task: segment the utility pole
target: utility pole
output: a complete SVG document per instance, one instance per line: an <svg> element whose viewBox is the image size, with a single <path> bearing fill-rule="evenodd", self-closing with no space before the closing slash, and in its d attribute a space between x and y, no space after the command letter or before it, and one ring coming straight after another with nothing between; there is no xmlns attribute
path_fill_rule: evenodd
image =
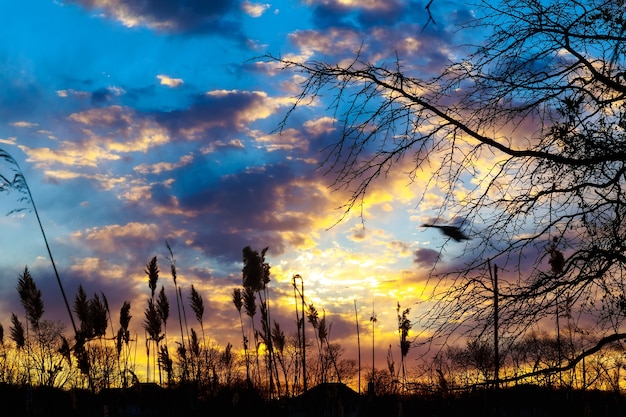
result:
<svg viewBox="0 0 626 417"><path fill-rule="evenodd" d="M361 385L361 358L360 339L359 324L357 306L356 300L354 300L355 314L356 326L357 334L358 356L358 392L360 395Z"/></svg>
<svg viewBox="0 0 626 417"><path fill-rule="evenodd" d="M491 276L493 289L494 327L494 377L495 407L496 416L499 416L499 340L498 336L499 316L499 307L498 302L499 302L498 279L498 268L494 263L493 272L491 270L489 259L487 263Z"/></svg>
<svg viewBox="0 0 626 417"><path fill-rule="evenodd" d="M370 395L374 395L375 391L375 325L377 321L377 317L375 311L374 305L374 301L372 301L372 314L370 318L372 325L372 369L371 380L369 381L369 385L368 390Z"/></svg>
<svg viewBox="0 0 626 417"><path fill-rule="evenodd" d="M495 386L496 392L499 388L499 338L498 334L499 318L499 304L498 306L499 299L497 265L494 264L493 273L493 284L494 298L493 302L494 306L494 360Z"/></svg>
<svg viewBox="0 0 626 417"><path fill-rule="evenodd" d="M306 392L307 390L306 363L306 358L305 319L305 310L304 287L304 281L302 276L298 274L293 276L293 285L295 290L297 290L296 281L298 278L301 282L301 287L299 291L300 296L301 300L302 324L302 343L300 347L302 355L302 359L303 391ZM296 308L297 310L297 303Z"/></svg>

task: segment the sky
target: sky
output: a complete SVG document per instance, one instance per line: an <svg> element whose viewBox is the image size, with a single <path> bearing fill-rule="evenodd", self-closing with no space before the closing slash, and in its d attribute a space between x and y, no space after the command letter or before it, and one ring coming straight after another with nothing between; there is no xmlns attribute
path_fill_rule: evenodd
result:
<svg viewBox="0 0 626 417"><path fill-rule="evenodd" d="M123 301L131 301L131 326L139 333L150 293L144 268L155 255L161 270L158 287L164 286L173 306L175 298L165 242L174 250L180 286L187 295L192 283L204 298L206 334L216 343L241 348L239 317L231 299L232 289L241 285L242 249L249 245L257 251L269 246L266 259L271 266L272 317L288 332L296 332L292 280L294 273L303 276L306 298L331 322L330 341L346 347L345 358L356 358L355 304L359 319L364 367L369 364L373 330L377 366L383 367L389 344L399 359L396 305L412 309L409 319L418 314L429 272L440 253L443 264L461 254L466 243L455 243L421 224L436 215L443 196L434 192L423 195L429 172L425 168L412 183L401 168L372 184L362 208L343 216L350 190L333 190L333 178L319 168L325 146L338 139L341 129L327 110L330 94L294 111L281 133L276 130L300 89L301 76L260 61L264 53L300 60L346 61L360 50L362 58L377 63L392 62L397 56L419 73L434 74L459 55L458 45L472 39L457 27L474 13L464 2L437 0L430 6L434 21L429 23L426 1L314 0L260 2L224 0L147 1L123 0L35 0L0 3L0 147L15 158L29 183L57 268L71 303L80 284L89 295L104 293L116 324ZM0 323L8 330L12 312L24 317L15 286L27 265L43 295L47 319L70 323L33 210L2 215L25 206L17 193L0 194ZM377 318L375 330L369 320L374 311ZM5 162L0 171L6 175L11 169ZM167 332L176 330L171 317Z"/></svg>

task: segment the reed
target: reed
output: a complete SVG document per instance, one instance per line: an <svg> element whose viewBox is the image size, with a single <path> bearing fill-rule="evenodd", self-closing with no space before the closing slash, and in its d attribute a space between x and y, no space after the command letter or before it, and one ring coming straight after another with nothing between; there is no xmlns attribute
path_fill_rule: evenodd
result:
<svg viewBox="0 0 626 417"><path fill-rule="evenodd" d="M130 311L131 305L129 301L124 301L124 302L120 310L120 316L119 320L120 326L118 330L116 341L116 349L118 357L122 357L122 351L125 347L123 354L123 368L121 371L121 384L124 389L128 386L128 380L127 375L129 371L128 363L130 355L130 331L128 330L131 318Z"/></svg>
<svg viewBox="0 0 626 417"><path fill-rule="evenodd" d="M12 190L19 192L23 196L18 200L31 206L35 215L53 268L57 282L63 298L72 326L76 335L78 334L77 328L70 308L69 303L52 254L37 208L30 189L21 169L19 165L12 155L0 148L0 159L8 163L14 175L12 180L0 174L0 192L4 191L8 192ZM11 210L8 214L27 210L23 207Z"/></svg>
<svg viewBox="0 0 626 417"><path fill-rule="evenodd" d="M33 329L39 329L39 323L44 312L44 308L41 291L37 288L33 279L27 267L25 267L24 272L19 276L17 290L20 297L20 301L25 311L26 317Z"/></svg>
<svg viewBox="0 0 626 417"><path fill-rule="evenodd" d="M244 358L246 370L246 383L248 387L251 387L250 370L250 361L248 349L248 337L246 336L241 311L244 303L243 296L241 288L234 288L232 292L232 300L238 312L240 323L241 330L242 334L242 340L244 352Z"/></svg>
<svg viewBox="0 0 626 417"><path fill-rule="evenodd" d="M403 390L406 389L406 377L405 360L408 353L411 347L411 343L408 339L409 332L412 327L411 321L408 317L410 311L410 307L402 310L399 302L397 302L397 311L398 329L400 340L401 361L402 385Z"/></svg>
<svg viewBox="0 0 626 417"><path fill-rule="evenodd" d="M143 327L148 337L146 339L147 367L147 377L150 378L150 355L151 341L155 348L155 353L153 360L156 364L158 353L159 345L164 336L161 335L162 327L162 319L157 309L154 297L159 275L159 271L157 258L155 255L146 265L144 271L148 277L148 285L151 291L151 296L148 300L148 306L144 313L145 317ZM161 378L161 371L159 366L159 378ZM154 378L154 366L153 368L153 380Z"/></svg>
<svg viewBox="0 0 626 417"><path fill-rule="evenodd" d="M177 351L183 365L183 369L181 373L181 378L183 382L186 382L188 378L188 371L186 357L187 346L185 342L185 338L183 330L183 316L181 312L182 294L178 286L177 279L177 273L176 262L172 248L168 241L166 239L165 244L168 251L168 259L170 263L170 269L172 278L174 283L176 300L178 317L179 318L180 334L181 337L180 342L176 342L178 345Z"/></svg>
<svg viewBox="0 0 626 417"><path fill-rule="evenodd" d="M11 315L11 326L9 330L10 332L10 338L16 343L16 347L20 350L24 348L26 343L25 329L23 324L22 324L17 316L13 312Z"/></svg>
<svg viewBox="0 0 626 417"><path fill-rule="evenodd" d="M203 344L206 345L204 327L203 323L204 309L204 305L202 297L192 284L191 287L189 299L192 310L194 312L196 319L200 325L202 334Z"/></svg>

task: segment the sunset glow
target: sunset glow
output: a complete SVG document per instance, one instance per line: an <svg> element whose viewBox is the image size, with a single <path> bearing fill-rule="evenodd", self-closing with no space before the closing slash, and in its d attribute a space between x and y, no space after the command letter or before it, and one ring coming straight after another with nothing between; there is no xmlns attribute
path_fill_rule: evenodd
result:
<svg viewBox="0 0 626 417"><path fill-rule="evenodd" d="M344 133L345 109L358 107L364 97L347 93L336 102L337 88L322 88L312 96L298 96L307 83L302 71L285 69L266 55L295 62L325 62L340 65L395 67L427 80L467 53L467 44L484 42L485 33L457 30L478 13L469 2L450 2L314 0L265 2L231 1L36 0L32 2L4 2L0 7L0 145L20 166L36 204L59 275L71 303L80 285L89 296L105 295L116 327L123 302L130 301L130 329L137 346L137 374L150 381L143 325L147 306L155 296L148 287L147 265L155 255L160 269L156 292L163 288L171 303L164 341L173 352L180 335L175 283L181 289L188 326L221 350L230 343L234 352L245 356L241 325L251 320L233 304L233 289L242 287L243 247L263 251L271 269L267 292L272 318L290 338L295 335L303 297L327 321L329 342L342 345L345 359L361 359L363 375L374 367L386 369L389 356L400 359L399 314L408 308L410 350L405 363L412 370L444 348L467 342L462 328L437 345L423 343L434 329L420 327L420 321L438 301L476 277L444 278L440 275L501 253L498 238L523 241L525 222L490 233L491 220L500 215L494 205L473 210L471 222L458 214L472 205L470 195L514 200L522 180L514 174L497 172L509 157L500 149L479 146L471 135L454 135L454 158L449 148L429 141L393 160L393 168L373 176L364 194L342 176L329 151ZM34 211L18 192L0 193L0 270L0 325L9 330L11 314L24 314L15 284L26 265L43 294L46 320L63 322L69 335L71 325ZM501 272L502 286L550 266L544 260L549 241L538 239L517 249ZM435 138L448 132L446 120L432 116L414 125L398 116L398 131L382 133L371 155L414 134L440 129ZM515 149L532 141L539 128L529 120L511 122L490 135ZM492 298L484 298L450 318L451 328L480 309L492 311ZM189 308L191 285L204 300L204 320L199 324ZM428 83L406 84L413 99L430 93ZM457 240L431 224L459 226L466 236ZM444 91L441 102L454 101L467 86L460 83L455 91ZM563 225L551 225L552 205L540 222L551 233ZM554 316L545 315L532 330L552 329ZM405 95L385 91L380 98L411 103ZM0 159L0 175L12 179L15 171ZM475 237L482 232L492 240L482 248ZM313 329L307 328L312 354L316 350ZM517 168L531 172L533 162L523 161ZM562 227L564 235L578 226L573 222ZM362 131L379 133L375 126L367 125Z"/></svg>
<svg viewBox="0 0 626 417"><path fill-rule="evenodd" d="M378 316L376 334L377 366L383 366L389 345L398 347L396 303L411 308L423 295L423 284L431 265L414 259L417 248L439 251L446 240L435 232L417 227L436 210L436 198L417 206L426 172L411 185L400 172L376 183L364 203L362 220L357 209L341 220L347 191L328 189L332 179L316 168L321 158L321 144L338 134L323 104L312 103L281 135L274 132L299 83L287 74L255 71L250 60L262 53L351 57L361 45L370 56L392 57L394 50L403 50L404 59L447 53L452 37L439 29L418 34L426 16L406 16L403 22L402 3L380 9L375 3L339 2L335 9L330 2L224 3L193 22L173 11L165 21L158 10L135 8L131 2L38 1L35 8L10 4L2 6L5 45L0 74L3 84L0 129L1 146L20 163L39 209L61 277L71 300L81 283L88 295L105 293L115 320L123 300L131 301L131 326L140 336L148 289L144 268L151 256L158 256L162 284L173 302L175 296L167 259L166 239L175 251L180 285L186 292L193 283L203 296L208 310L205 327L212 340L222 346L229 342L241 349L238 317L229 293L241 283L241 249L248 244L258 250L269 246L271 312L287 333L295 333L291 279L295 273L304 277L306 297L332 324L330 340L346 348L346 357L356 358L355 301L359 312L361 338L371 338L370 318L373 308ZM0 316L6 329L11 312L21 313L15 282L26 264L43 292L47 318L69 323L33 213L25 210L18 215L1 216L4 278L0 281ZM389 15L380 21L340 27L331 22L342 14L365 17L371 13ZM0 209L6 214L20 204L12 195L2 195ZM459 248L447 243L445 258L452 258ZM363 367L371 367L371 359L364 359Z"/></svg>

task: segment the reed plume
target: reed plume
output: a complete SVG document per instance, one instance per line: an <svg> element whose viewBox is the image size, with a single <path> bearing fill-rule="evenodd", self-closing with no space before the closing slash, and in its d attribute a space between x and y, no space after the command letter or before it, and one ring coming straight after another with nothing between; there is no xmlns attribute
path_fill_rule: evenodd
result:
<svg viewBox="0 0 626 417"><path fill-rule="evenodd" d="M164 286L162 286L156 301L156 306L157 312L161 318L163 324L165 339L167 336L167 321L169 317L170 312L170 308L169 301L165 292ZM166 338L166 343L168 342Z"/></svg>
<svg viewBox="0 0 626 417"><path fill-rule="evenodd" d="M41 291L37 287L27 267L25 267L24 272L19 276L17 288L21 303L25 311L27 319L34 330L38 329L40 320L44 312L44 308Z"/></svg>
<svg viewBox="0 0 626 417"><path fill-rule="evenodd" d="M105 335L108 323L107 310L105 304L98 294L94 294L93 298L89 301L89 312L93 328L94 333L94 337L100 338Z"/></svg>
<svg viewBox="0 0 626 417"><path fill-rule="evenodd" d="M23 324L19 321L18 317L12 312L11 319L10 336L12 340L16 343L16 348L21 349L25 347L26 341L25 332Z"/></svg>
<svg viewBox="0 0 626 417"><path fill-rule="evenodd" d="M128 357L130 353L129 343L130 341L130 333L128 329L131 318L130 311L131 305L129 301L124 301L124 302L120 310L120 316L119 320L120 326L118 330L116 342L116 347L118 358L121 356L123 346L126 346L126 350L123 358L124 368L122 372L122 387L127 387L128 385L127 375L128 367Z"/></svg>
<svg viewBox="0 0 626 417"><path fill-rule="evenodd" d="M168 259L170 263L170 269L175 288L175 292L179 322L181 339L180 342L176 342L179 346L177 350L179 355L183 360L183 371L181 377L183 381L186 381L188 374L185 357L187 357L185 339L183 329L183 320L181 310L182 295L177 284L177 276L176 263L172 248L166 239L165 244L169 254Z"/></svg>
<svg viewBox="0 0 626 417"><path fill-rule="evenodd" d="M92 337L92 328L90 324L89 315L89 305L87 296L85 291L81 284L78 289L74 301L73 307L78 319L80 323L80 327L79 332L82 339L88 339Z"/></svg>
<svg viewBox="0 0 626 417"><path fill-rule="evenodd" d="M119 321L121 326L120 328L124 333L124 339L128 344L129 337L129 333L128 329L131 318L130 311L131 305L129 301L124 301L123 305L120 310L120 317Z"/></svg>
<svg viewBox="0 0 626 417"><path fill-rule="evenodd" d="M80 322L80 328L79 333L82 340L86 341L95 338L99 338L105 335L108 324L108 314L106 305L99 295L95 293L93 298L88 299L82 285L79 285L78 291L74 301L74 310Z"/></svg>
<svg viewBox="0 0 626 417"><path fill-rule="evenodd" d="M0 148L0 158L9 164L14 175L12 180L0 174L0 192L14 190L23 195L18 200L30 205L34 212L52 265L58 285L62 295L72 326L75 333L78 338L78 333L69 303L57 269L52 254L37 208L30 189L21 169L19 165L12 155ZM26 210L23 206L9 211L8 215Z"/></svg>
<svg viewBox="0 0 626 417"><path fill-rule="evenodd" d="M408 316L410 312L410 308L406 308L401 313L401 307L398 301L397 308L398 330L400 338L401 365L403 388L405 388L406 384L406 380L405 359L411 347L411 343L408 339L409 332L412 326L411 322Z"/></svg>
<svg viewBox="0 0 626 417"><path fill-rule="evenodd" d="M155 255L146 266L145 272L148 276L148 284L151 291L151 298L154 298L154 296L157 285L159 271L158 267L157 258Z"/></svg>
<svg viewBox="0 0 626 417"><path fill-rule="evenodd" d="M235 306L238 312L240 320L240 324L242 335L242 340L244 351L246 371L246 382L249 387L251 383L250 374L250 360L248 350L248 339L245 333L241 310L243 306L243 296L241 288L234 288L232 294L232 299Z"/></svg>
<svg viewBox="0 0 626 417"><path fill-rule="evenodd" d="M199 323L201 327L203 342L205 345L205 337L203 325L204 305L203 300L201 296L195 288L193 284L192 284L189 298L191 307L195 315L196 319Z"/></svg>

